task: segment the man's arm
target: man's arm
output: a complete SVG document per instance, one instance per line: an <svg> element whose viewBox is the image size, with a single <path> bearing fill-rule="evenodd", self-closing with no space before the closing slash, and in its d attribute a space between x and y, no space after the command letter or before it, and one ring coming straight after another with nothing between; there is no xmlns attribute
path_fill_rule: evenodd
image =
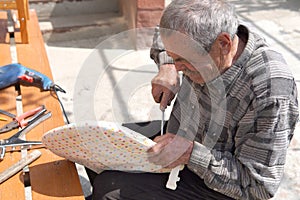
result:
<svg viewBox="0 0 300 200"><path fill-rule="evenodd" d="M161 39L159 31L159 27L157 26L154 33L153 42L150 52L150 56L155 62L159 68L159 72L152 80L152 95L156 103L160 103L160 109L163 110L169 105L174 98L179 89L179 76L177 72L172 58L168 56Z"/></svg>
<svg viewBox="0 0 300 200"><path fill-rule="evenodd" d="M298 117L298 109L297 100L288 98L274 98L269 99L258 105L253 105L254 109L249 111L240 122L235 137L235 150L233 155L232 152L221 152L214 150L210 150L200 143L194 142L193 150L189 161L188 166L194 173L203 178L207 186L219 192L237 199L268 199L273 197L279 186L283 173L287 148L290 142Z"/></svg>
<svg viewBox="0 0 300 200"><path fill-rule="evenodd" d="M169 56L165 50L163 43L161 39L159 30L159 26L157 26L154 33L152 46L150 50L150 58L154 60L154 61L157 65L159 68L161 65L168 64L174 64L174 63L173 59Z"/></svg>

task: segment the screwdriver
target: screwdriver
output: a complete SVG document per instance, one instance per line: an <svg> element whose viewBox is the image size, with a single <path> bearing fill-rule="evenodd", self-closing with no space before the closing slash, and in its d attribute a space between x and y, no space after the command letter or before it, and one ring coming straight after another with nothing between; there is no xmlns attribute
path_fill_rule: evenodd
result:
<svg viewBox="0 0 300 200"><path fill-rule="evenodd" d="M160 109L162 113L161 124L161 135L165 134L164 133L163 129L164 127L164 120L165 108L164 107L160 105ZM161 102L163 97L163 93L161 93L160 98L160 102Z"/></svg>
<svg viewBox="0 0 300 200"><path fill-rule="evenodd" d="M164 118L165 110L161 110L162 112L161 126L161 135L165 134L164 133L164 129L163 131L164 127Z"/></svg>

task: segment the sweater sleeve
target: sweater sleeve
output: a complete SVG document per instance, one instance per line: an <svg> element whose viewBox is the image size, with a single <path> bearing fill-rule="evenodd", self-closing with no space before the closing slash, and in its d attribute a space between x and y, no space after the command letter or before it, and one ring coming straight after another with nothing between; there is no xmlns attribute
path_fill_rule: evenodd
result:
<svg viewBox="0 0 300 200"><path fill-rule="evenodd" d="M155 63L159 66L165 64L172 64L174 63L172 58L168 56L166 51L165 50L163 43L160 36L159 30L159 26L158 25L155 29L155 33L154 33L152 46L150 50L150 58L154 60Z"/></svg>
<svg viewBox="0 0 300 200"><path fill-rule="evenodd" d="M236 199L268 199L273 197L279 186L283 174L286 157L287 149L293 134L294 129L298 118L298 107L297 100L289 98L271 98L256 106L252 106L240 122L234 138L235 142L235 149L234 153L228 151L222 152L207 148L198 142L194 142L194 147L188 166L191 170L204 180L207 186L219 192Z"/></svg>

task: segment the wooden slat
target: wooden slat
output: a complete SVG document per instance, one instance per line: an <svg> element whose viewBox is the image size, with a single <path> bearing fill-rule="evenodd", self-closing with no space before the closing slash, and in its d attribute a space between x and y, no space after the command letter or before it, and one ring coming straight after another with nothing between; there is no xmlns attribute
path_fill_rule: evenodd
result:
<svg viewBox="0 0 300 200"><path fill-rule="evenodd" d="M42 153L41 157L31 165L30 172L31 183L33 192L33 200L44 200L60 199L63 197L68 197L71 199L84 199L78 175L74 164L51 153L49 150L41 149ZM30 10L30 19L28 22L28 26L29 44L25 44L17 43L17 49L18 61L22 64L28 67L36 70L46 75L53 80L42 36L39 28L38 21L35 11ZM53 117L48 120L31 131L26 137L30 140L41 140L42 135L46 132L56 127L64 125L64 123L61 109L57 100L54 95L49 92L40 92L39 88L29 87L21 87L23 107L24 111L32 109L40 105L45 105L48 110L52 112ZM20 34L15 33L16 41L21 41Z"/></svg>
<svg viewBox="0 0 300 200"><path fill-rule="evenodd" d="M27 43L29 42L27 26L28 21L29 17L28 5L28 1L26 0L16 0L17 7L18 13L18 17L20 24L21 39L22 43L28 44Z"/></svg>
<svg viewBox="0 0 300 200"><path fill-rule="evenodd" d="M16 0L16 3L19 15L20 15L20 11L21 9L21 14L22 12L21 16L23 16L27 19L25 20L29 20L30 19L29 14L29 4L28 0Z"/></svg>

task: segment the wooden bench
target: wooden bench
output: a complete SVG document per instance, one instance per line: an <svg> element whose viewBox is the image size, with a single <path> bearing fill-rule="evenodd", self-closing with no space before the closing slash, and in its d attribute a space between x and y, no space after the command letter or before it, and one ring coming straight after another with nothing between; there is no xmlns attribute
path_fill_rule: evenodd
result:
<svg viewBox="0 0 300 200"><path fill-rule="evenodd" d="M42 153L41 157L29 166L30 174L31 193L33 200L45 200L60 199L64 198L77 200L78 199L84 199L84 197L77 172L75 164L55 155L46 149L39 149ZM53 80L42 36L39 28L38 21L35 11L30 10L30 19L27 24L29 44L22 44L20 32L15 32L15 37L18 61L22 64L28 67L36 70L46 75ZM36 127L26 135L27 140L41 140L42 135L46 132L58 126L64 125L64 123L61 109L55 95L50 92L40 92L39 88L21 86L20 88L22 99L23 112L37 107L41 105L45 105L48 111L51 111L52 117ZM24 189L23 173L20 172L0 185L0 200L19 200L26 199ZM0 12L0 66L11 63L10 45L9 40L9 35L6 30L7 18L6 12ZM17 93L14 86L0 90L0 109L16 114L16 101ZM21 158L21 152L7 152L3 161L0 161L0 173L16 162ZM0 135L0 139L8 138L18 130L14 130ZM1 127L8 122L0 122ZM30 153L32 149L27 152Z"/></svg>

